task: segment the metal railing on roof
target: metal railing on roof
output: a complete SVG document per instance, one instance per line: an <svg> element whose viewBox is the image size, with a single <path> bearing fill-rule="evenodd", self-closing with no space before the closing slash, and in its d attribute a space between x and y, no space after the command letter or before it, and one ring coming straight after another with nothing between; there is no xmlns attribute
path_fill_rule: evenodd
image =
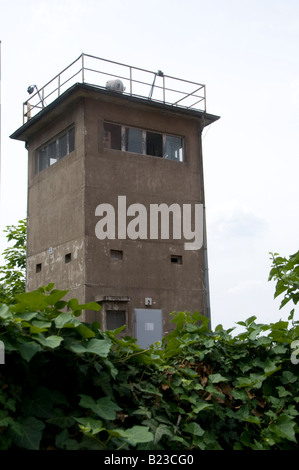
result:
<svg viewBox="0 0 299 470"><path fill-rule="evenodd" d="M173 106L205 112L206 108L206 94L205 85L192 81L165 75L162 71L154 72L90 55L82 53L79 57L42 87L38 89L36 85L28 86L28 92L32 94L23 104L23 124L47 106L73 85L77 83L84 83L98 88L120 92L125 95L132 96Z"/></svg>

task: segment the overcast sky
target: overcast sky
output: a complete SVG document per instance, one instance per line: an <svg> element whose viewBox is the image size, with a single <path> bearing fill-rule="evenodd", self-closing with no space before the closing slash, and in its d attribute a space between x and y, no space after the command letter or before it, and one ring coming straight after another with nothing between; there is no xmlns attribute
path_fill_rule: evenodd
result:
<svg viewBox="0 0 299 470"><path fill-rule="evenodd" d="M60 0L0 0L1 79L1 199L0 230L26 216L27 178L27 153L22 142L11 140L8 136L22 125L22 104L27 98L28 85L43 86L83 52L127 64L206 84L207 90L207 112L221 116L220 120L208 127L203 134L204 170L207 213L209 267L212 327L220 323L226 328L234 327L236 322L256 314L259 322L267 323L287 318L291 306L279 311L279 301L273 301L274 284L267 281L270 268L269 251L275 251L286 257L298 250L299 234L298 200L299 156L299 0L293 0ZM1 253L5 247L5 240L1 234Z"/></svg>

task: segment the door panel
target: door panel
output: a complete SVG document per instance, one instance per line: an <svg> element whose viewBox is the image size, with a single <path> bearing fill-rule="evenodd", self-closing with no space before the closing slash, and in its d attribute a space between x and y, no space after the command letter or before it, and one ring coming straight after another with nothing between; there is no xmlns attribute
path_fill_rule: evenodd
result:
<svg viewBox="0 0 299 470"><path fill-rule="evenodd" d="M162 310L158 309L134 309L135 315L135 335L137 339L137 343L141 348L146 348L150 345L162 340Z"/></svg>

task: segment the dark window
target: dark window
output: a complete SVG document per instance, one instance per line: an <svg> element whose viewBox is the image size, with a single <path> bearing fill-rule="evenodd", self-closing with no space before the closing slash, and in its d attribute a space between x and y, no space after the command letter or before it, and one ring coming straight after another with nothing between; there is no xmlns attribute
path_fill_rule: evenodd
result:
<svg viewBox="0 0 299 470"><path fill-rule="evenodd" d="M111 259L122 260L123 258L123 251L119 250L110 250L110 255Z"/></svg>
<svg viewBox="0 0 299 470"><path fill-rule="evenodd" d="M123 326L126 325L126 314L125 310L107 310L106 313L106 329L109 330L115 330L115 329Z"/></svg>
<svg viewBox="0 0 299 470"><path fill-rule="evenodd" d="M54 142L50 143L48 147L48 153L50 161L50 165L54 164L57 160L57 145L55 140Z"/></svg>
<svg viewBox="0 0 299 470"><path fill-rule="evenodd" d="M66 264L71 262L72 258L71 253L69 253L65 255L65 262Z"/></svg>
<svg viewBox="0 0 299 470"><path fill-rule="evenodd" d="M158 157L163 157L163 138L162 134L155 133L151 132L146 132L146 154Z"/></svg>
<svg viewBox="0 0 299 470"><path fill-rule="evenodd" d="M39 172L48 167L49 165L49 160L47 152L47 148L44 148L40 150L38 154L38 170Z"/></svg>
<svg viewBox="0 0 299 470"><path fill-rule="evenodd" d="M142 130L131 128L126 128L125 131L125 150L131 152L139 153L143 154L143 134Z"/></svg>
<svg viewBox="0 0 299 470"><path fill-rule="evenodd" d="M58 139L58 158L61 158L67 155L67 134L63 135Z"/></svg>
<svg viewBox="0 0 299 470"><path fill-rule="evenodd" d="M71 128L68 132L68 142L69 146L68 153L71 153L75 148L75 133L74 128Z"/></svg>
<svg viewBox="0 0 299 470"><path fill-rule="evenodd" d="M175 255L171 255L171 263L175 264L179 264L182 265L182 256Z"/></svg>
<svg viewBox="0 0 299 470"><path fill-rule="evenodd" d="M108 123L104 123L104 147L108 149L122 150L121 149L121 126L119 125Z"/></svg>
<svg viewBox="0 0 299 470"><path fill-rule="evenodd" d="M42 268L42 264L41 263L37 263L39 264L36 264L36 273L37 273L41 272Z"/></svg>
<svg viewBox="0 0 299 470"><path fill-rule="evenodd" d="M104 122L104 148L124 151L147 155L164 158L180 162L184 162L183 142L183 138L178 136L167 135L163 133L148 131L141 129L127 127L123 125Z"/></svg>

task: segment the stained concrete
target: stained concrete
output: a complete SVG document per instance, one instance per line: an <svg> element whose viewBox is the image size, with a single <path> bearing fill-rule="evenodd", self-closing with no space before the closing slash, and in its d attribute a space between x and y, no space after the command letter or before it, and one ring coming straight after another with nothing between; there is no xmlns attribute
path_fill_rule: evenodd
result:
<svg viewBox="0 0 299 470"><path fill-rule="evenodd" d="M111 309L126 310L127 333L134 336L134 308L145 308L145 298L152 298L152 309L163 309L163 333L169 332L173 327L170 318L171 311L197 311L207 315L204 249L193 251L184 251L184 240L100 240L96 238L95 227L98 219L95 215L95 208L104 202L116 206L118 195L127 196L127 206L133 203L143 204L148 210L152 203L204 204L204 195L201 138L202 128L219 118L205 113L184 110L174 107L160 105L78 85L57 100L14 133L13 138L26 141L28 149L28 220L27 289L32 290L53 281L56 288L69 289L68 298L77 297L80 303L98 301L103 307L99 313L85 312L83 319L87 321L99 320L105 328L105 311ZM104 120L148 130L182 136L184 140L184 162L180 162L104 148L103 130ZM75 128L75 150L42 172L37 173L37 150L73 124ZM122 250L123 260L111 259L110 250ZM182 256L182 264L171 263L171 254ZM71 252L71 261L67 263L64 256ZM36 273L37 265L41 265L41 270Z"/></svg>

